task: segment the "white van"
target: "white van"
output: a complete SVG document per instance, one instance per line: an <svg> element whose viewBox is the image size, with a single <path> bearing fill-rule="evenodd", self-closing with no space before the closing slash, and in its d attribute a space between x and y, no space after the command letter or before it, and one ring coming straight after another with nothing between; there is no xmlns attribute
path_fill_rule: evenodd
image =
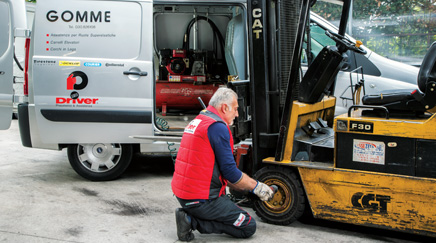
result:
<svg viewBox="0 0 436 243"><path fill-rule="evenodd" d="M202 108L198 96L206 103L216 89L232 80L237 80L241 83L248 82L250 70L253 60L263 60L263 56L251 57L249 31L253 28L254 38L263 33L261 23L255 18L262 18L262 12L247 13L247 1L227 0L213 2L204 0L192 1L170 0L37 0L31 37L27 40L24 94L27 101L19 105L19 123L21 139L24 146L38 148L60 150L67 147L70 164L77 173L90 180L108 180L116 178L122 174L130 163L133 152L166 152L177 148L184 127ZM12 15L16 17L15 7L20 1L0 0L0 29L10 34L7 39L2 34L0 54L1 67L10 68L13 52L10 47L17 21L10 25L1 25ZM2 71L0 91L5 93L0 95L0 114L11 114L12 88L8 71ZM250 110L239 112L245 127L250 127ZM11 117L1 116L0 127L7 130ZM248 101L242 96L239 101L244 110ZM247 23L249 16L253 17L253 25ZM279 117L274 116L272 121L278 124ZM177 143L169 148L168 141ZM270 94L278 96L278 91ZM285 82L289 76L284 74Z"/></svg>
<svg viewBox="0 0 436 243"><path fill-rule="evenodd" d="M202 97L205 104L219 86L227 83L229 71L240 79L247 79L247 38L245 1L221 1L211 5L210 1L195 1L195 5L183 1L77 1L39 0L36 5L33 28L27 53L28 70L24 73L27 102L19 105L19 125L23 145L28 147L60 150L67 147L70 164L82 176L91 180L111 180L122 174L129 164L134 152L168 152L167 140L179 141L185 125L202 107L196 97ZM236 36L225 35L231 25ZM239 46L226 46L233 40L237 40ZM8 97L2 96L2 100L12 100L8 86ZM187 32L191 40L183 44ZM232 66L227 67L226 62L232 62ZM13 2L1 0L7 5ZM4 129L8 121L2 121ZM163 97L169 97L164 101L159 101ZM235 59L232 53L239 53ZM163 140L159 135L167 135ZM1 106L9 107L9 103Z"/></svg>

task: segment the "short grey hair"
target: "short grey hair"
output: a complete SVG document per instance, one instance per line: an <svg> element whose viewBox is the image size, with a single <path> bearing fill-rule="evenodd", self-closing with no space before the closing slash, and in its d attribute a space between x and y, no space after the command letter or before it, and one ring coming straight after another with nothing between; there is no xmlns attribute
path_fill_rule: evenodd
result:
<svg viewBox="0 0 436 243"><path fill-rule="evenodd" d="M223 87L224 88L219 88L214 94L210 100L209 103L210 106L212 106L217 109L223 104L227 104L230 108L233 100L233 97L237 99L236 100L238 99L238 95L232 89Z"/></svg>

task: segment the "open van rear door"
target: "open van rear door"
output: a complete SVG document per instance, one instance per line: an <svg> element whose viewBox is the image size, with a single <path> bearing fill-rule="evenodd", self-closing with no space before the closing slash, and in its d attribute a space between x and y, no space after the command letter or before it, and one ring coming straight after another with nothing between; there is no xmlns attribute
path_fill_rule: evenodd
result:
<svg viewBox="0 0 436 243"><path fill-rule="evenodd" d="M17 28L25 28L26 19L25 10L25 1L4 0L0 0L0 74L0 129L7 129L9 128L12 116L13 92L13 67L14 45L14 33Z"/></svg>

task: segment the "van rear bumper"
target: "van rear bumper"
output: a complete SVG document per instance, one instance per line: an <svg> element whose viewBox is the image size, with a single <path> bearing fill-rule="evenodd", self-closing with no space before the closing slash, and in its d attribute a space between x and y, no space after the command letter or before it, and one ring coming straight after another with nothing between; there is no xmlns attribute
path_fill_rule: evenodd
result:
<svg viewBox="0 0 436 243"><path fill-rule="evenodd" d="M20 103L18 106L18 121L20 133L22 144L25 147L32 147L31 137L30 133L29 114L28 107L28 103Z"/></svg>

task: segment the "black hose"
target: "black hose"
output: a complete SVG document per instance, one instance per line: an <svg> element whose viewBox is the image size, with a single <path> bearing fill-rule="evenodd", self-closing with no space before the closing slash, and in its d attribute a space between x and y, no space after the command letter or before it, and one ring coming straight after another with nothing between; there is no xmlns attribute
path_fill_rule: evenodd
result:
<svg viewBox="0 0 436 243"><path fill-rule="evenodd" d="M222 57L223 59L225 55L224 52L224 39L221 33L218 28L210 19L203 16L196 16L198 17L192 19L189 23L185 32L185 35L183 41L183 48L187 51L189 51L190 31L194 23L198 21L199 20L203 20L209 23L214 33L214 39L218 38L220 44Z"/></svg>
<svg viewBox="0 0 436 243"><path fill-rule="evenodd" d="M25 71L24 70L17 58L14 52L14 59L17 65L21 71Z"/></svg>

